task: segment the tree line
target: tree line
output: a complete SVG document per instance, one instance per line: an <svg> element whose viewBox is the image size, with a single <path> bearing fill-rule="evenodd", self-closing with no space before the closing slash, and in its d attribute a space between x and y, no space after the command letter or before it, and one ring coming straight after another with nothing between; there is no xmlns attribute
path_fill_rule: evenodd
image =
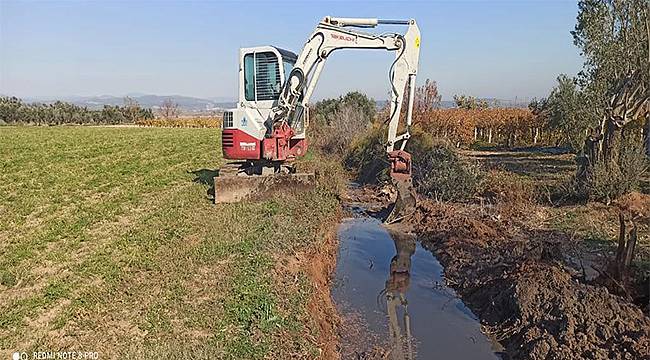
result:
<svg viewBox="0 0 650 360"><path fill-rule="evenodd" d="M0 123L13 124L53 125L74 124L86 125L127 124L132 124L142 120L149 120L155 118L152 109L142 108L135 100L126 97L122 106L114 105L106 105L100 110L93 110L70 103L59 101L50 104L34 103L27 103L16 97L0 97Z"/></svg>

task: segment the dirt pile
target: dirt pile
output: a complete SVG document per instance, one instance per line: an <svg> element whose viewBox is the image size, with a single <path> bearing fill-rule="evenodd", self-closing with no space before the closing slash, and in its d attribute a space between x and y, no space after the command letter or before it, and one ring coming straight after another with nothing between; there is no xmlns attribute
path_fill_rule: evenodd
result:
<svg viewBox="0 0 650 360"><path fill-rule="evenodd" d="M425 201L421 203L413 220L415 228L425 246L434 252L444 266L448 281L461 295L466 303L480 319L486 331L494 335L506 349L506 353L512 358L541 359L641 359L650 356L650 321L638 307L615 295L609 293L605 287L587 284L565 265L564 255L568 241L552 234L533 230L518 229L473 206L439 204Z"/></svg>

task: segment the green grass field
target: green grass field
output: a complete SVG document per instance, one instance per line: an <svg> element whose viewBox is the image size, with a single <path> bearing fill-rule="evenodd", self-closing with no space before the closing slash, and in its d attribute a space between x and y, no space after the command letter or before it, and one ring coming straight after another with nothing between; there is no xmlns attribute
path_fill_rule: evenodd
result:
<svg viewBox="0 0 650 360"><path fill-rule="evenodd" d="M207 198L209 176L222 162L217 129L180 129L76 127L0 127L0 357L8 359L13 351L98 351L101 358L262 358L313 357L319 353L315 330L305 309L312 289L305 274L287 274L277 269L283 258L319 245L340 214L336 186L330 183L303 194L279 195L263 202L213 205ZM305 165L317 162L313 157Z"/></svg>

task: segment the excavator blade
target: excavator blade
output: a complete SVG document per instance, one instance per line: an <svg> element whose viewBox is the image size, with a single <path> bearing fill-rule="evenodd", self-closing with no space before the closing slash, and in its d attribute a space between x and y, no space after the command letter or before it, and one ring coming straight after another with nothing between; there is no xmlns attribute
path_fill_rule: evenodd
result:
<svg viewBox="0 0 650 360"><path fill-rule="evenodd" d="M248 200L254 201L258 200L262 200L276 193L287 193L307 190L315 187L315 177L313 173L297 173L293 174L256 175L246 176L242 176L234 175L214 177L214 188L215 190L214 203L231 203Z"/></svg>

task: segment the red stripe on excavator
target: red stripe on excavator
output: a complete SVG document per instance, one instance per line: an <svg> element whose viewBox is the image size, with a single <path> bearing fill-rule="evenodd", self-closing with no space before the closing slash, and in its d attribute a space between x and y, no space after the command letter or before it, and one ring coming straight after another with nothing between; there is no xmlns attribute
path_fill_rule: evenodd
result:
<svg viewBox="0 0 650 360"><path fill-rule="evenodd" d="M308 147L306 139L291 139L287 142L286 138L282 136L275 136L270 138L266 138L261 141L239 129L224 129L222 132L222 150L224 158L230 160L259 160L263 157L268 160L278 161L282 161L293 158L305 156Z"/></svg>
<svg viewBox="0 0 650 360"><path fill-rule="evenodd" d="M225 159L234 160L259 160L261 157L261 141L239 129L224 129L222 132L222 151Z"/></svg>

